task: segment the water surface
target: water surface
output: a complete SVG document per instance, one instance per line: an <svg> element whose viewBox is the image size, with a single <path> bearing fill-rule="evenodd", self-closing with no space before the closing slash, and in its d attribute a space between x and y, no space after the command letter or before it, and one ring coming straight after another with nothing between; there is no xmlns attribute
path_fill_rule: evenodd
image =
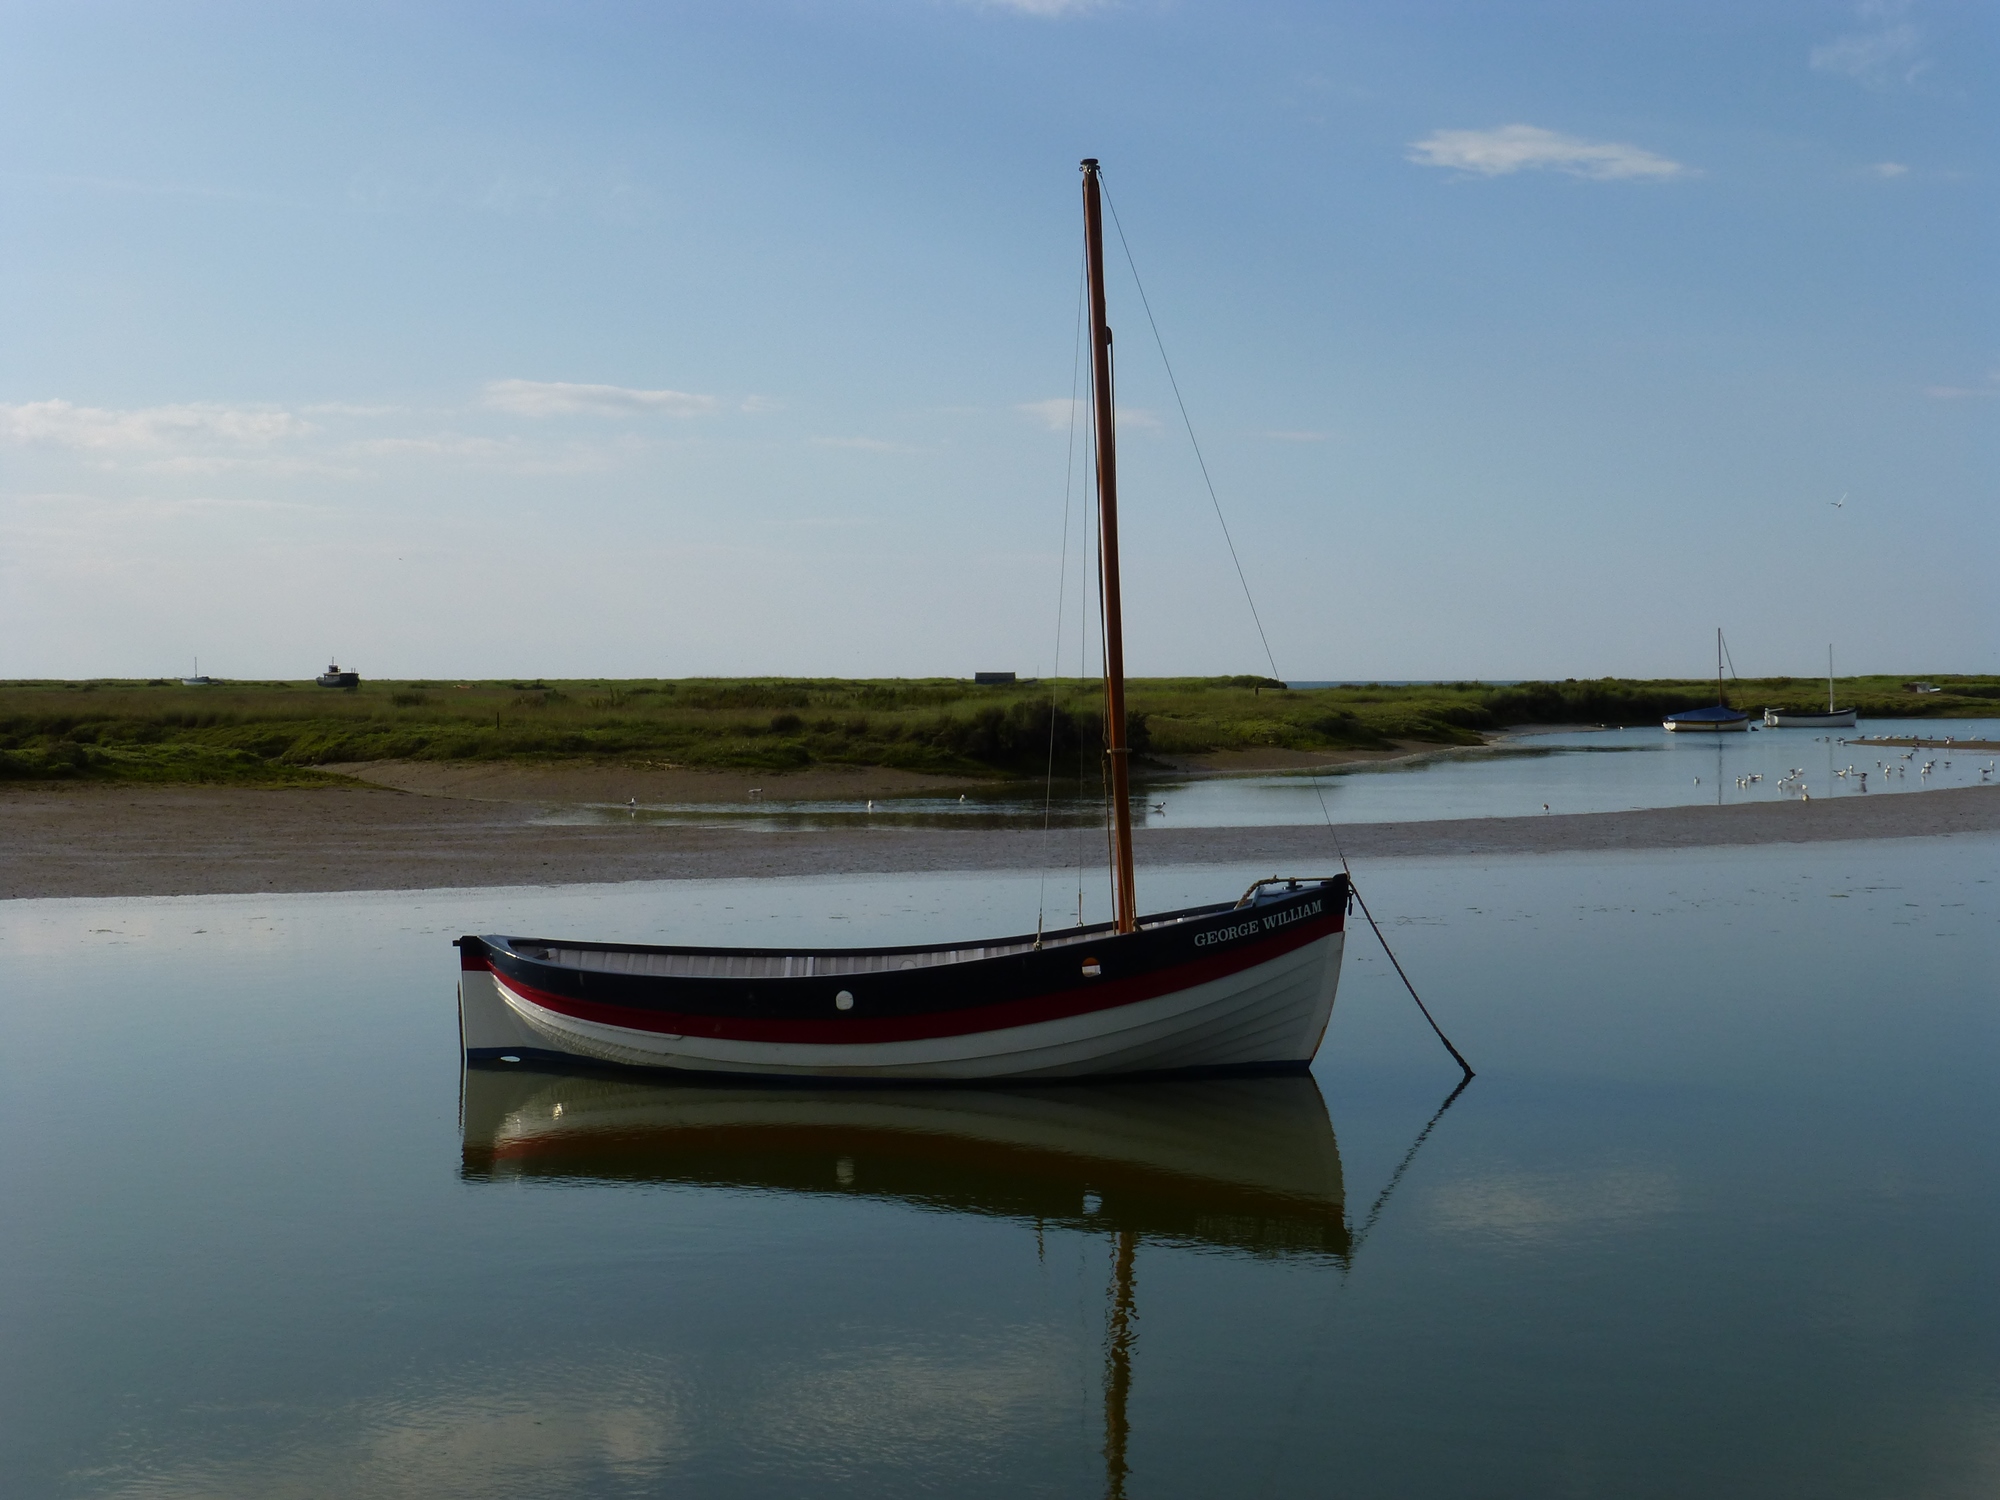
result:
<svg viewBox="0 0 2000 1500"><path fill-rule="evenodd" d="M455 892L0 903L0 1122L15 1145L1 1166L0 1466L12 1493L59 1496L1191 1495L1979 1496L2000 1487L2000 1238L1992 1080L2000 1055L2000 838L1715 851L1379 862L1357 872L1407 966L1481 1076L1433 1123L1457 1075L1365 937L1357 937L1316 1077L1256 1085L832 1096L459 1071L448 938L468 929L707 941L892 941L1031 926L1037 880L971 875ZM1217 898L1268 870L1147 871L1147 905Z"/></svg>
<svg viewBox="0 0 2000 1500"><path fill-rule="evenodd" d="M1800 798L1884 795L2000 782L2000 752L1896 748L1855 744L1853 735L2000 740L2000 720L1872 720L1851 731L1757 730L1725 735L1672 735L1657 726L1526 736L1492 747L1440 751L1406 760L1335 767L1313 774L1190 777L1151 773L1140 777L1132 802L1135 827L1227 827L1401 821L1613 811L1691 805L1731 805ZM1103 820L1102 789L1058 783L1052 798L1042 783L1013 782L944 795L923 794L866 800L781 800L763 795L756 775L745 773L740 803L550 809L541 821L563 823L623 820L768 829L991 827L1097 827Z"/></svg>

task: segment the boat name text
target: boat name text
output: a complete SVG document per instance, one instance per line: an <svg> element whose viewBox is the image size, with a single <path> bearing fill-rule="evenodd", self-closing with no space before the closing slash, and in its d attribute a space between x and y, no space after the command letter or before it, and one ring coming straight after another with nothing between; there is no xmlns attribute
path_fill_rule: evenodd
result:
<svg viewBox="0 0 2000 1500"><path fill-rule="evenodd" d="M1323 898L1311 903L1250 920L1196 934L1194 946L1208 946L1278 929L1297 921L1321 914L1324 904Z"/></svg>

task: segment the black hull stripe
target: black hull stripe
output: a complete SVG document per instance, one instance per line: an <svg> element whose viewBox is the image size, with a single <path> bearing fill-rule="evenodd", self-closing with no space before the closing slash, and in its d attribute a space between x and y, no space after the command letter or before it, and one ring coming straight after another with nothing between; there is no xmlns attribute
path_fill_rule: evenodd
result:
<svg viewBox="0 0 2000 1500"><path fill-rule="evenodd" d="M1273 960L1341 930L1339 908L1333 912L1292 924L1266 938L1137 975L980 1005L893 1016L871 1016L859 1011L820 1019L779 1018L687 1013L671 1010L675 980L661 980L650 986L645 1007L606 1004L542 989L511 973L495 973L499 982L534 1005L571 1019L658 1034L761 1043L866 1045L970 1035L1120 1008L1223 979Z"/></svg>

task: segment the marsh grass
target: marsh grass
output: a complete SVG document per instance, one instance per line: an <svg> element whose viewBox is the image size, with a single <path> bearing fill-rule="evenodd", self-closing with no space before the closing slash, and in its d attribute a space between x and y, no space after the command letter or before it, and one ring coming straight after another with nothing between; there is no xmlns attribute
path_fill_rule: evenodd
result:
<svg viewBox="0 0 2000 1500"><path fill-rule="evenodd" d="M327 780L313 767L352 761L617 761L661 766L785 771L816 765L870 766L993 778L1043 774L1053 737L1058 773L1094 775L1103 736L1100 684L1078 681L985 687L959 680L697 679L644 681L372 682L338 693L303 683L240 682L193 689L158 681L0 683L0 779L296 785ZM1129 739L1141 757L1252 749L1382 748L1401 740L1445 745L1477 743L1483 732L1523 723L1635 724L1714 701L1713 685L1697 681L1596 680L1516 684L1358 685L1294 691L1260 677L1138 679L1128 685ZM1870 716L1968 717L2000 713L2000 678L1932 678L1945 692L1917 696L1887 677L1843 679L1840 696ZM1824 686L1811 680L1771 679L1731 684L1732 701L1751 708L1821 704Z"/></svg>

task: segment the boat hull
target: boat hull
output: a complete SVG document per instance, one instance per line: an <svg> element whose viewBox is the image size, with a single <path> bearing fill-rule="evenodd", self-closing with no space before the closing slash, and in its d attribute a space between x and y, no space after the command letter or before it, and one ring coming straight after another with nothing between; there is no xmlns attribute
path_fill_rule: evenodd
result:
<svg viewBox="0 0 2000 1500"><path fill-rule="evenodd" d="M1854 727L1857 722L1857 710L1849 708L1826 713L1801 713L1767 709L1762 722L1767 728L1821 728Z"/></svg>
<svg viewBox="0 0 2000 1500"><path fill-rule="evenodd" d="M952 949L845 950L817 953L568 946L497 937L461 938L461 1022L467 1058L559 1059L697 1074L796 1079L968 1082L1300 1069L1311 1062L1331 1014L1344 942L1345 880L1340 878L1247 906L1202 908L1148 920L1132 935L1087 930Z"/></svg>
<svg viewBox="0 0 2000 1500"><path fill-rule="evenodd" d="M1709 734L1746 732L1749 726L1748 717L1730 720L1712 720L1692 722L1684 722L1669 718L1663 721L1663 726L1668 732Z"/></svg>

